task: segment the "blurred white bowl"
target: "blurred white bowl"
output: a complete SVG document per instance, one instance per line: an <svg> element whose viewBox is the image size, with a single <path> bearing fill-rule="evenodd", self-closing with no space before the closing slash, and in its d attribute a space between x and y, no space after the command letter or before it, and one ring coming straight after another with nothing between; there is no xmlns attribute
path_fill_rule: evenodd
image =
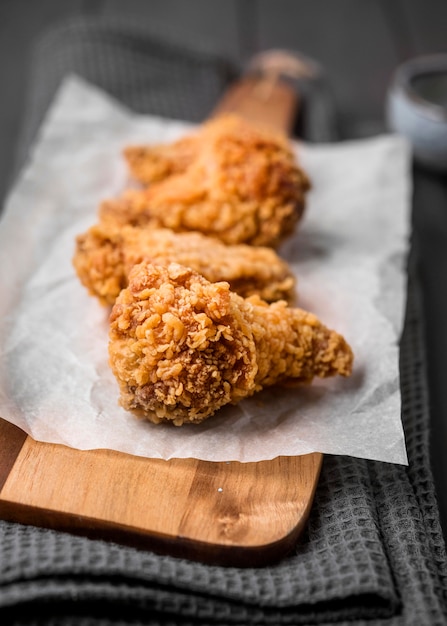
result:
<svg viewBox="0 0 447 626"><path fill-rule="evenodd" d="M389 130L404 135L411 143L415 161L436 170L447 171L447 54L436 54L412 59L402 64L396 70L387 95L386 110L386 118Z"/></svg>

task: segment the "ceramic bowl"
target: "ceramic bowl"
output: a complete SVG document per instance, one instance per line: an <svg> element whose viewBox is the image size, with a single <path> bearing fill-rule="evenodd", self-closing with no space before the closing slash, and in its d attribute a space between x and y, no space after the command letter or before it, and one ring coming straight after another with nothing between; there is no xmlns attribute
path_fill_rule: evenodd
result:
<svg viewBox="0 0 447 626"><path fill-rule="evenodd" d="M411 143L415 160L428 167L442 171L447 171L447 54L438 54L411 59L398 67L395 73L387 95L386 112L386 118L389 129L394 132L404 135Z"/></svg>

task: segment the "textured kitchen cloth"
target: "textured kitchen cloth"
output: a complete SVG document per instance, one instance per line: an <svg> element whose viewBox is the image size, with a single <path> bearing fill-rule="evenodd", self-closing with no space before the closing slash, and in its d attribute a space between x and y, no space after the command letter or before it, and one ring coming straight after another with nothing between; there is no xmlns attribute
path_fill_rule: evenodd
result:
<svg viewBox="0 0 447 626"><path fill-rule="evenodd" d="M272 624L351 624L435 626L447 625L447 575L445 547L441 531L429 456L429 420L420 295L417 279L417 261L414 249L409 260L408 298L405 325L401 343L402 412L410 466L406 467L346 457L325 456L321 476L308 526L292 554L276 565L262 568L226 568L206 565L104 542L7 522L0 522L0 624L54 626L189 624ZM20 155L24 155L63 76L74 72L93 82L138 111L197 121L209 113L232 74L225 62L206 53L182 49L161 42L137 26L95 19L87 21L79 20L53 28L37 44L33 57L28 104Z"/></svg>

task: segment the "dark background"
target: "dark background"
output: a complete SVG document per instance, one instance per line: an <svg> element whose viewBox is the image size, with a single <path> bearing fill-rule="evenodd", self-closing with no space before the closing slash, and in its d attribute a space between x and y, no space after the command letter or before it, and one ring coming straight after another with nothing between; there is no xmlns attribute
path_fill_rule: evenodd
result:
<svg viewBox="0 0 447 626"><path fill-rule="evenodd" d="M447 2L443 0L0 0L0 199L4 196L12 182L17 144L23 115L33 42L42 31L66 18L85 15L126 17L135 20L149 32L194 47L220 53L242 69L252 54L270 48L284 48L300 52L321 63L335 98L338 138L345 139L369 136L386 131L385 116L386 94L396 66L411 57L447 51ZM447 441L447 378L445 363L447 348L447 189L446 177L415 169L414 225L420 247L420 273L423 287L432 425L433 468L438 487L441 513L446 529Z"/></svg>
<svg viewBox="0 0 447 626"><path fill-rule="evenodd" d="M82 15L133 17L150 32L165 36L192 47L204 48L220 53L241 67L257 51L272 48L286 48L301 52L319 62L325 70L336 98L340 136L346 138L370 135L383 130L384 100L395 66L409 57L436 52L447 52L447 1L439 0L0 0L0 195L4 193L12 167L12 156L20 125L32 44L36 36L44 29L65 18Z"/></svg>

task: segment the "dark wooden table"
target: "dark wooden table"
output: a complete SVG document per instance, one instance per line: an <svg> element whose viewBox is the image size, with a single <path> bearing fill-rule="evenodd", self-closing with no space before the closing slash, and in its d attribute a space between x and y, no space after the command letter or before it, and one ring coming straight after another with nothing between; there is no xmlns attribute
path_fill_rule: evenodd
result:
<svg viewBox="0 0 447 626"><path fill-rule="evenodd" d="M4 197L14 178L16 163L15 147L19 139L33 40L47 27L70 16L89 15L126 16L137 19L150 33L194 46L220 52L240 67L256 52L271 48L285 48L301 52L319 62L325 71L336 102L339 139L366 137L385 131L384 102L395 66L411 57L447 51L445 28L447 21L447 3L443 0L309 0L190 0L186 2L179 0L58 0L0 0L0 198ZM441 515L445 531L447 527L447 457L445 450L447 439L447 387L444 374L447 345L447 178L415 170L415 204L414 221L420 248L424 303L427 324L426 341L429 366L429 384L432 430L433 470L438 489Z"/></svg>

